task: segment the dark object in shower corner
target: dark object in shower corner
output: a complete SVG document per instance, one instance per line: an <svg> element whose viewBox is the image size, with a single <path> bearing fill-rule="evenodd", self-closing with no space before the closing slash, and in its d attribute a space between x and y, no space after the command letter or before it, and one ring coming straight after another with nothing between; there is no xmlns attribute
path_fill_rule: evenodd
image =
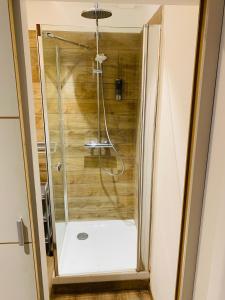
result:
<svg viewBox="0 0 225 300"><path fill-rule="evenodd" d="M117 101L121 101L122 100L123 88L123 80L121 79L116 79L115 84L115 89L116 99Z"/></svg>
<svg viewBox="0 0 225 300"><path fill-rule="evenodd" d="M47 256L52 256L53 254L53 250L52 252L53 247L52 242L52 226L51 211L51 207L49 193L49 188L48 183L43 183L42 182L41 187L42 204L43 214L44 229L45 235L45 240L46 252Z"/></svg>

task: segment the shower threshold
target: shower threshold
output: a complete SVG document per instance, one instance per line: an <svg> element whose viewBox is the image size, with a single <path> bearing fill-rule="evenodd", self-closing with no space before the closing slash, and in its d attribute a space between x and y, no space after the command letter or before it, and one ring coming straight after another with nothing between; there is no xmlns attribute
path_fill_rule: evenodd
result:
<svg viewBox="0 0 225 300"><path fill-rule="evenodd" d="M132 281L130 280L137 281L150 280L150 275L149 271L142 271L138 272L135 270L123 270L125 271L117 272L113 272L97 273L89 274L65 275L57 276L53 277L52 283L55 285L67 284L86 283L107 282L109 282Z"/></svg>
<svg viewBox="0 0 225 300"><path fill-rule="evenodd" d="M71 276L99 274L128 272L130 274L136 272L137 258L137 230L134 220L100 220L96 221L80 221L68 222L65 231L64 238L60 237L60 229L61 223L56 223L56 233L58 248L62 248L58 258L58 264L59 276ZM81 240L76 237L81 233L86 233L88 238ZM58 244L61 240L61 245Z"/></svg>

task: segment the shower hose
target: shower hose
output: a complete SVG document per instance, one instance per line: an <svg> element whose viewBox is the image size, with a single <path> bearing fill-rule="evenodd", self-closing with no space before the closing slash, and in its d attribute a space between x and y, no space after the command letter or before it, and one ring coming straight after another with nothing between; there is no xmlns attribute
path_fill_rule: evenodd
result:
<svg viewBox="0 0 225 300"><path fill-rule="evenodd" d="M112 147L115 153L117 158L120 162L121 166L121 170L118 170L118 172L112 172L109 170L105 168L102 169L109 175L112 176L119 176L123 174L125 170L125 166L122 157L119 152L114 145L110 137L109 131L108 128L106 112L105 103L104 91L103 80L103 72L102 63L100 63L100 80L101 78L99 85L100 83L101 88L102 106L103 110L104 124L106 134L108 141ZM101 149L98 150L100 150L99 152L100 166L101 164Z"/></svg>

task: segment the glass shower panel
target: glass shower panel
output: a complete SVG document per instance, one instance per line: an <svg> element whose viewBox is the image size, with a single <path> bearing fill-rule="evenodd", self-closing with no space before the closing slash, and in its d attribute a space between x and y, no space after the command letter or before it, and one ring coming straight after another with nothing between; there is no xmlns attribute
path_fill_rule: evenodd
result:
<svg viewBox="0 0 225 300"><path fill-rule="evenodd" d="M68 40L87 45L89 49L74 46L68 43L64 43L64 47L61 50L61 74L62 84L61 88L62 94L65 123L65 143L64 143L67 178L68 200L68 215L69 221L88 220L93 220L93 215L96 211L95 202L91 200L98 183L97 176L98 178L98 159L94 152L91 153L83 146L89 141L97 142L97 112L96 89L96 74L94 74L95 56L95 33L92 31L82 32L76 31L59 33Z"/></svg>
<svg viewBox="0 0 225 300"><path fill-rule="evenodd" d="M61 82L60 59L60 48L53 40L45 38L45 35L43 35L42 43L44 64L45 90L45 98L44 105L46 117L45 120L46 142L49 149L48 160L51 176L49 180L51 186L50 191L52 191L52 195L54 206L51 210L54 210L54 218L56 230L54 231L56 235L55 239L57 240L57 254L59 259L61 253L66 226L66 222L68 221L67 196L66 173L64 146L64 119L62 102L61 91Z"/></svg>
<svg viewBox="0 0 225 300"><path fill-rule="evenodd" d="M120 153L125 165L125 172L120 176L110 176L107 171L115 173L122 168L120 160L112 149L106 148L101 149L101 157L98 148L90 147L85 147L85 144L97 143L98 139L98 111L96 77L97 68L95 59L96 55L95 32L83 32L79 31L63 32L63 37L89 46L89 50L65 44L61 50L61 60L62 90L65 124L65 155L67 174L68 204L68 215L70 221L119 220L133 220L135 213L135 185L134 178L135 168L137 108L139 101L139 59L141 44L140 34L137 29L133 30L120 28L110 29L100 27L99 53L103 53L107 58L103 65L103 83L107 124L112 142ZM100 143L107 143L107 138L103 108L101 101L100 106ZM116 100L116 81L122 82L122 97L120 101Z"/></svg>

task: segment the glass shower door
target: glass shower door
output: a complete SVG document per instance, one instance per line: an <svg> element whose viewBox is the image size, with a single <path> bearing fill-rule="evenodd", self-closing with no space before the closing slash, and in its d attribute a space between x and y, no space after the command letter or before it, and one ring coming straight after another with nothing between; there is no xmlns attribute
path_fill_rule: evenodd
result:
<svg viewBox="0 0 225 300"><path fill-rule="evenodd" d="M60 53L60 49L57 45L51 44L43 37L39 37L38 43L39 47L39 54L42 91L42 101L44 118L45 140L47 152L48 180L50 193L53 227L53 239L54 255L59 259L55 259L55 267L57 273L58 267L57 261L59 261L62 249L65 232L68 219L67 196L66 169L64 147L64 119L61 92L61 86Z"/></svg>

